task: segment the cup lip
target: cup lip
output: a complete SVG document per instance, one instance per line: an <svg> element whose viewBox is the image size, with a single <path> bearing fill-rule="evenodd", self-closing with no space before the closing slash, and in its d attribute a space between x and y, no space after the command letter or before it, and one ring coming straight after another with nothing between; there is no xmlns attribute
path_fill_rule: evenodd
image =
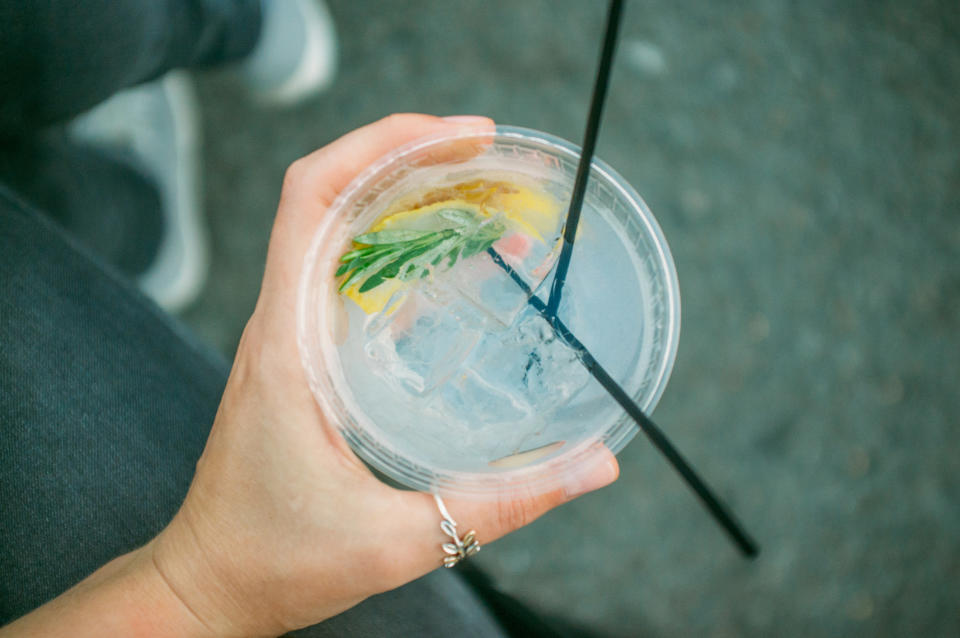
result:
<svg viewBox="0 0 960 638"><path fill-rule="evenodd" d="M394 149L375 161L354 178L333 202L316 229L301 270L297 308L297 338L301 361L312 393L327 418L358 456L378 470L415 489L453 496L484 498L507 493L540 493L559 487L565 474L572 471L583 473L593 454L591 449L600 442L615 455L640 431L625 413L595 438L589 438L561 454L530 466L494 472L465 472L425 467L374 438L361 421L370 420L365 414L353 414L342 398L326 396L327 391L336 394L336 385L330 378L325 382L311 352L310 340L319 336L309 334L310 313L316 314L316 307L309 303L315 291L311 289L322 248L337 220L370 185L375 183L405 158L433 145L471 137L488 139L492 142L515 140L544 146L577 162L580 156L580 147L562 138L538 130L508 125L497 125L494 129L479 127L463 127L422 137ZM680 298L678 278L672 255L661 228L643 198L625 179L603 160L594 157L591 163L592 180L598 176L630 203L656 249L653 254L665 277L666 303L666 330L664 352L657 369L656 384L644 398L641 407L649 415L661 398L671 375L678 347L680 327Z"/></svg>

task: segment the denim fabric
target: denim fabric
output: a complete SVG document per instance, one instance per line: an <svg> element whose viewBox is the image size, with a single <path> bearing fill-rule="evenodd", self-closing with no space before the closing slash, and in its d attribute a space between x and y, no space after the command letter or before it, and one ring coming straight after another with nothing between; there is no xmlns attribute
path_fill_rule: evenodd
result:
<svg viewBox="0 0 960 638"><path fill-rule="evenodd" d="M50 0L44 1L0 0L0 139L25 135L36 129L72 117L101 102L116 91L159 76L173 68L221 64L245 56L255 44L260 29L260 0Z"/></svg>
<svg viewBox="0 0 960 638"><path fill-rule="evenodd" d="M49 124L68 119L124 88L160 75L173 68L218 64L242 57L254 46L260 25L260 0L55 0L42 2L0 0L0 156L6 163L0 174L0 627L53 598L114 557L147 542L170 520L184 498L217 408L229 370L229 364L151 302L101 258L123 265L123 260L91 253L83 244L34 208L55 208L59 220L75 230L88 223L109 228L126 210L156 206L155 192L135 171L89 150L69 146ZM296 636L503 636L502 630L473 590L448 570L438 570L404 587L372 598L323 624L296 632Z"/></svg>
<svg viewBox="0 0 960 638"><path fill-rule="evenodd" d="M0 622L9 621L53 597L112 558L144 543L164 527L183 499L213 419L228 371L226 362L194 341L187 332L124 281L107 271L42 216L28 211L0 186L0 576Z"/></svg>
<svg viewBox="0 0 960 638"><path fill-rule="evenodd" d="M102 265L46 218L27 209L11 192L0 185L0 627L59 594L115 556L145 543L171 519L184 497L216 411L229 369L226 361L197 342L186 329L147 300L126 281ZM475 594L453 572L439 570L400 589L377 596L320 625L296 632L296 636L500 636L504 634Z"/></svg>
<svg viewBox="0 0 960 638"><path fill-rule="evenodd" d="M0 181L36 210L41 210L68 231L71 236L107 262L129 276L141 275L151 265L159 247L164 228L164 217L160 194L153 180L119 149L94 148L70 139L63 130L47 129L32 136L0 143Z"/></svg>

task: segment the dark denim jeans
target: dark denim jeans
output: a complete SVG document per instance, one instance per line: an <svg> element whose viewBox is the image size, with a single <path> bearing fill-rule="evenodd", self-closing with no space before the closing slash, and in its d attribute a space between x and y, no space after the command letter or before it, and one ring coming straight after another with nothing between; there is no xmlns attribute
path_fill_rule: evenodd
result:
<svg viewBox="0 0 960 638"><path fill-rule="evenodd" d="M159 76L174 68L219 65L245 56L255 44L260 28L260 0L0 0L0 137L16 137L69 118L92 107L119 90Z"/></svg>
<svg viewBox="0 0 960 638"><path fill-rule="evenodd" d="M29 209L0 185L0 625L9 622L69 588L111 558L144 544L170 520L184 497L216 411L229 369L227 362L195 340L185 328L142 296L131 284L96 259L42 215ZM377 596L320 625L296 633L305 636L498 636L503 634L476 594L451 572L439 570L400 589Z"/></svg>
<svg viewBox="0 0 960 638"><path fill-rule="evenodd" d="M0 154L7 159L7 172L0 171L0 625L6 624L66 590L111 558L145 543L170 520L184 497L216 410L229 370L227 362L198 342L185 328L146 299L121 275L29 203L16 186L55 193L66 208L98 210L97 193L103 193L114 207L132 206L152 191L130 171L106 160L100 170L97 159L71 148L48 127L89 108L117 90L160 75L174 67L220 64L243 56L254 45L259 27L259 0L59 0L40 2L0 0ZM498 636L503 632L474 591L453 573L439 570L400 589L375 597L320 625L296 633L307 636Z"/></svg>

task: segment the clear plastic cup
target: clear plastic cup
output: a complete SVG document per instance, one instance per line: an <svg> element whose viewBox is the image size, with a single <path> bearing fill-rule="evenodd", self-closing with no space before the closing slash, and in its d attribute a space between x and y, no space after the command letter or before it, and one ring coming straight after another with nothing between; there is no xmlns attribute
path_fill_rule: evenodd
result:
<svg viewBox="0 0 960 638"><path fill-rule="evenodd" d="M546 133L502 125L495 130L467 130L422 139L393 150L359 175L332 205L317 230L302 271L298 311L298 339L302 361L312 391L328 422L338 429L355 452L371 466L409 488L445 495L489 499L541 493L560 487L571 474L585 472L599 458L594 447L602 444L616 454L637 434L637 426L559 343L553 343L532 308L503 288L504 308L491 308L472 297L469 286L454 285L454 293L418 292L418 313L431 315L429 339L408 340L427 354L414 360L424 369L411 372L398 357L399 343L382 338L382 325L394 321L389 316L365 317L339 293L334 273L352 238L368 230L398 198L415 189L483 177L535 183L565 205L549 243L559 238L579 158L579 147ZM602 161L594 159L560 314L561 319L647 414L653 411L669 379L676 353L680 322L679 288L671 254L656 220L635 190ZM510 279L479 255L457 275L458 280L478 278L508 287ZM500 388L523 371L523 395L516 401L508 389L501 399ZM531 284L546 302L553 272ZM536 378L530 381L529 370L535 362ZM386 343L389 357L378 357Z"/></svg>

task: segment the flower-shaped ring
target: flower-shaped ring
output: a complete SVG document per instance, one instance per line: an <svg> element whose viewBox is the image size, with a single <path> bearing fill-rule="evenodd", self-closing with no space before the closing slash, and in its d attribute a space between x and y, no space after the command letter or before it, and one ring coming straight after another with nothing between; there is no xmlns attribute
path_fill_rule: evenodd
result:
<svg viewBox="0 0 960 638"><path fill-rule="evenodd" d="M470 530L461 539L457 532L457 525L448 512L442 499L437 493L434 497L443 519L440 524L441 530L451 538L453 542L442 543L442 548L445 554L442 562L444 567L451 568L467 557L480 551L481 545L476 539L476 530Z"/></svg>

